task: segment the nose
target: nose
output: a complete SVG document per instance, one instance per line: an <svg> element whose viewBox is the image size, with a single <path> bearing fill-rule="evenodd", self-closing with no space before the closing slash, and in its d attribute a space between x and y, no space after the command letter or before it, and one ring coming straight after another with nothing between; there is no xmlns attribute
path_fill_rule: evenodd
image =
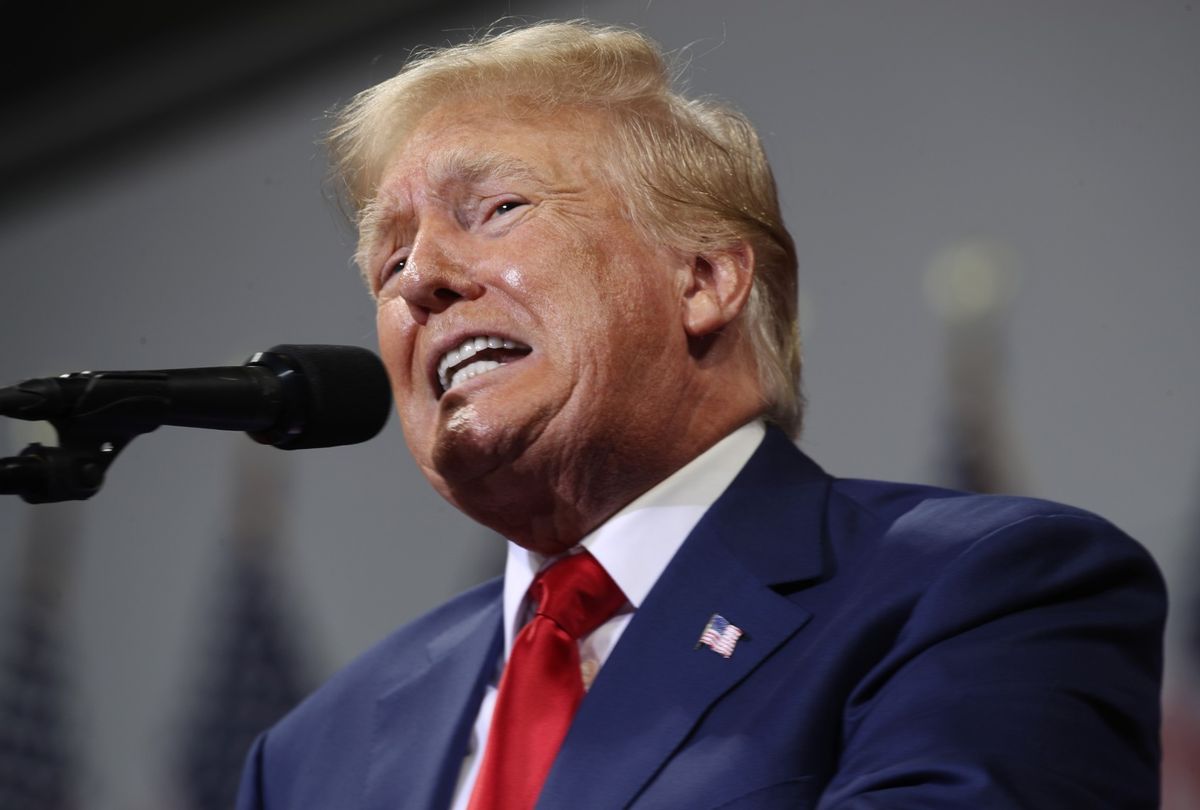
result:
<svg viewBox="0 0 1200 810"><path fill-rule="evenodd" d="M399 279L399 294L406 300L413 318L423 325L430 315L443 312L459 301L477 299L483 292L483 286L475 280L472 261L457 237L446 228L430 228L422 231L414 242Z"/></svg>

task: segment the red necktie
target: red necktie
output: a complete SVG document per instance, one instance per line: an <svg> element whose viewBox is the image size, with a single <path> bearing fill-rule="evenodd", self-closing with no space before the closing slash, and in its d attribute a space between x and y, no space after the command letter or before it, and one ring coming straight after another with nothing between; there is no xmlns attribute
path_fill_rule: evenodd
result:
<svg viewBox="0 0 1200 810"><path fill-rule="evenodd" d="M518 634L500 684L484 757L467 810L529 810L534 807L546 778L584 693L577 641L601 626L627 599L591 554L585 551L564 558L539 574L530 587L528 597L538 605L536 615Z"/></svg>

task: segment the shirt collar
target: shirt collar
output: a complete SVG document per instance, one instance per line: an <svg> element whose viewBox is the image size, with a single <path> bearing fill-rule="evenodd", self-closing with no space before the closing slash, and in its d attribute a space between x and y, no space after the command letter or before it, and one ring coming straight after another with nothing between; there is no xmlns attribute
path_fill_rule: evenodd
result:
<svg viewBox="0 0 1200 810"><path fill-rule="evenodd" d="M579 545L590 551L625 594L634 610L639 606L695 525L730 484L753 454L765 435L765 426L755 421L739 428L623 508L584 538ZM518 628L517 623L524 596L536 573L551 559L510 542L506 561L503 599L506 659Z"/></svg>

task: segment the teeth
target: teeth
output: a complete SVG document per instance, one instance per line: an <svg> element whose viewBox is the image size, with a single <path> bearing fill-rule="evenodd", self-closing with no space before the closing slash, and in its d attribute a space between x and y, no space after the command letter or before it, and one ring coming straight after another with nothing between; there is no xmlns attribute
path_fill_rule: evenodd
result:
<svg viewBox="0 0 1200 810"><path fill-rule="evenodd" d="M451 378L447 387L447 390L469 379L500 367L503 364L497 361L484 360L473 363L455 372Z"/></svg>
<svg viewBox="0 0 1200 810"><path fill-rule="evenodd" d="M445 354L439 362L437 372L441 388L445 391L468 379L499 367L503 362L491 360L483 360L471 363L450 374L450 369L468 360L484 349L528 349L524 345L509 339L486 335L467 338L458 346Z"/></svg>

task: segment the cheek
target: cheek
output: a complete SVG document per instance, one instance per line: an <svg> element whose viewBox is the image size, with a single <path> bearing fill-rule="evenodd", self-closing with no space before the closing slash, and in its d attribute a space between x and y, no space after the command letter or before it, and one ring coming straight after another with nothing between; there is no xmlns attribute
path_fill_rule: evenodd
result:
<svg viewBox="0 0 1200 810"><path fill-rule="evenodd" d="M524 273L519 266L510 265L501 272L501 277L506 288L516 293L523 293L527 292L527 281Z"/></svg>
<svg viewBox="0 0 1200 810"><path fill-rule="evenodd" d="M381 356L390 376L393 386L399 395L401 388L407 388L412 382L413 325L405 307L392 303L384 303L378 308L376 317L378 340Z"/></svg>
<svg viewBox="0 0 1200 810"><path fill-rule="evenodd" d="M427 431L421 427L427 417L416 404L421 401L420 397L413 396L414 387L413 348L415 329L405 307L384 302L377 311L376 317L380 354L390 378L396 410L400 420L406 442L415 459L421 460L426 457L425 449L415 438L427 435Z"/></svg>
<svg viewBox="0 0 1200 810"><path fill-rule="evenodd" d="M660 342L668 337L677 318L678 303L674 294L670 271L658 257L629 253L614 257L596 287L596 297L607 327L615 339L642 345L645 340L653 341L655 351L661 351L667 347Z"/></svg>
<svg viewBox="0 0 1200 810"><path fill-rule="evenodd" d="M591 340L609 338L613 327L611 315L614 308L624 308L629 286L626 276L629 269L619 257L608 254L602 246L576 243L568 246L556 256L557 263L547 275L549 288L543 296L547 307L574 335Z"/></svg>

